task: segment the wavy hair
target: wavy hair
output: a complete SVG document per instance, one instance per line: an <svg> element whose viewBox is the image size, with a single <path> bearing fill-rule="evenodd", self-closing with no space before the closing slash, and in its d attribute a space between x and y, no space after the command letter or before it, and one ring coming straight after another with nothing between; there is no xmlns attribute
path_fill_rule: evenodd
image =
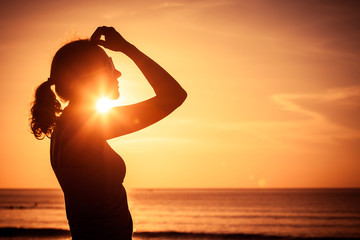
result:
<svg viewBox="0 0 360 240"><path fill-rule="evenodd" d="M57 100L55 95L51 88L51 84L49 80L41 84L36 90L35 95L35 99L31 108L31 113L32 117L30 119L30 125L32 132L37 139L43 139L46 135L49 139L54 128L57 117L61 114L62 111L60 102Z"/></svg>
<svg viewBox="0 0 360 240"><path fill-rule="evenodd" d="M32 104L31 111L30 125L32 133L39 141L45 137L51 138L51 135L55 127L57 118L62 114L61 104L57 99L56 94L62 100L66 101L71 100L74 94L71 87L71 83L88 73L93 69L104 63L108 58L104 50L94 43L89 40L78 40L69 43L60 48L55 55L52 61L51 67L50 78L46 81L39 85L35 92L35 99ZM55 94L51 87L54 84L55 86Z"/></svg>

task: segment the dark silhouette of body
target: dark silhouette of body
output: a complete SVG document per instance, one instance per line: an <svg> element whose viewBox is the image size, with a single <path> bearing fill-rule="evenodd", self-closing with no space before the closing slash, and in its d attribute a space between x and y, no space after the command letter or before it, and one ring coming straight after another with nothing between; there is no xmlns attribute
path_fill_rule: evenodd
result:
<svg viewBox="0 0 360 240"><path fill-rule="evenodd" d="M99 27L94 33L90 40L81 40L72 42L59 49L52 62L50 78L38 87L32 109L31 128L36 138L42 139L46 136L51 138L51 164L64 193L68 221L73 239L120 239L124 240L132 238L132 219L128 208L126 192L122 184L125 176L126 168L123 160L108 144L106 140L137 131L150 125L165 117L182 104L187 95L180 85L160 66L124 39L113 27ZM121 75L115 68L103 49L97 45L101 45L110 50L122 52L132 59L142 72L154 90L156 96L143 102L126 106L114 107L105 114L97 113L95 106L96 100L103 96L115 99L119 97L117 78ZM62 100L70 102L63 111L50 86L55 84L55 91ZM100 40L102 35L106 40Z"/></svg>

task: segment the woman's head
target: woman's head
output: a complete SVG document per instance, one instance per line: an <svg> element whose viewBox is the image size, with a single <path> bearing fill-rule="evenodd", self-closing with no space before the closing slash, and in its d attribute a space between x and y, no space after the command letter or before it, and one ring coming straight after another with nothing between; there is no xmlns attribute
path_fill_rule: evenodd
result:
<svg viewBox="0 0 360 240"><path fill-rule="evenodd" d="M96 98L102 95L106 95L111 98L118 98L117 78L120 76L120 72L115 70L111 60L107 55L103 49L94 43L88 40L79 40L67 44L58 50L53 59L52 63L50 76L51 82L55 84L55 90L59 97L65 100L75 101L80 100L89 100L85 98L92 97Z"/></svg>
<svg viewBox="0 0 360 240"><path fill-rule="evenodd" d="M54 127L56 119L61 113L61 104L57 101L56 96L52 90L50 85L55 85L55 91L62 100L82 104L93 104L99 97L104 96L114 99L119 97L117 78L121 75L114 67L112 62L103 49L94 43L88 40L79 40L68 43L58 50L53 59L51 66L50 78L39 86L35 93L35 100L31 109L32 116L30 120L31 129L36 138L41 139L45 136L50 137Z"/></svg>

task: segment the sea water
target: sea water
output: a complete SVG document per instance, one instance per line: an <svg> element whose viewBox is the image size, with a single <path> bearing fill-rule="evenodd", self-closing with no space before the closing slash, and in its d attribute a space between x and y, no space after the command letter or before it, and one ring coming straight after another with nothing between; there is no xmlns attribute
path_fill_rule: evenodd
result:
<svg viewBox="0 0 360 240"><path fill-rule="evenodd" d="M134 220L134 238L155 238L219 239L258 239L278 237L283 238L313 238L360 238L360 189L129 189L128 194L129 207ZM0 237L5 235L21 233L22 236L47 235L68 235L68 228L65 211L63 195L60 189L0 189ZM56 229L63 229L66 231L60 231Z"/></svg>

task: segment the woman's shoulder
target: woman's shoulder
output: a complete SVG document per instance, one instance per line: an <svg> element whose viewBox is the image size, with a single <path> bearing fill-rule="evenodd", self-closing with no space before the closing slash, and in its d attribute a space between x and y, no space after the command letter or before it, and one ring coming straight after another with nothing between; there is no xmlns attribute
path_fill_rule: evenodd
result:
<svg viewBox="0 0 360 240"><path fill-rule="evenodd" d="M86 119L84 116L80 116L69 114L68 112L64 112L58 119L55 131L54 138L55 148L58 150L61 157L62 167L82 167L87 166L89 162L94 163L97 158L102 154L104 147L105 141L101 139L88 128L86 126Z"/></svg>
<svg viewBox="0 0 360 240"><path fill-rule="evenodd" d="M101 129L100 124L104 124L104 117L100 114L95 111L81 111L67 107L66 107L63 112L59 118L59 124L64 127L72 128L75 131L80 131L84 134L90 133L91 134L95 134Z"/></svg>

